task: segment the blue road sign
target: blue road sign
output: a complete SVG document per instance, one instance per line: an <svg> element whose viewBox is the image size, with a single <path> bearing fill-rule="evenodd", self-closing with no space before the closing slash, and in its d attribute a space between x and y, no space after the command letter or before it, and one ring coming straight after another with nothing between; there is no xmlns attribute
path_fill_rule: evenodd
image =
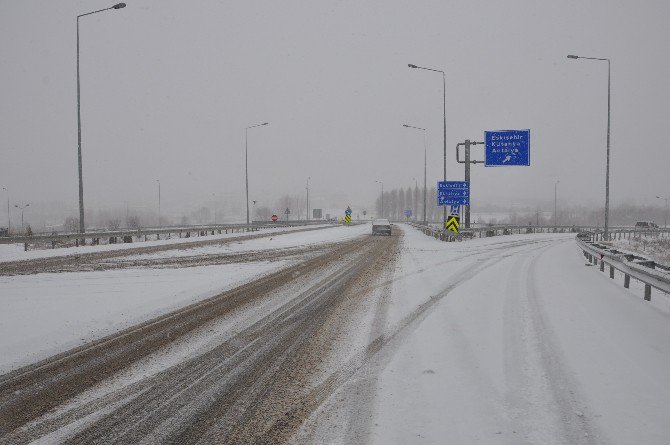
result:
<svg viewBox="0 0 670 445"><path fill-rule="evenodd" d="M349 206L345 211L346 216L347 215L351 215L352 213L352 211Z"/></svg>
<svg viewBox="0 0 670 445"><path fill-rule="evenodd" d="M450 213L455 214L456 214L460 213L460 206L458 205L452 205L450 208Z"/></svg>
<svg viewBox="0 0 670 445"><path fill-rule="evenodd" d="M530 130L501 130L499 131L485 131L485 166L530 166Z"/></svg>
<svg viewBox="0 0 670 445"><path fill-rule="evenodd" d="M404 215L409 218L410 217L412 216L412 211L411 209L408 209L404 210Z"/></svg>
<svg viewBox="0 0 670 445"><path fill-rule="evenodd" d="M438 206L443 206L447 205L452 206L469 205L469 183L464 181L440 181L438 184L437 196L438 200Z"/></svg>

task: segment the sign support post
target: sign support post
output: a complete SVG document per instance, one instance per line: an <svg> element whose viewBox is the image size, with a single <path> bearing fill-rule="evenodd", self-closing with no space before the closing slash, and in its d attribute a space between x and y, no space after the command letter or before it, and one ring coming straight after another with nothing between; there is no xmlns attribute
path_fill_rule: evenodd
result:
<svg viewBox="0 0 670 445"><path fill-rule="evenodd" d="M484 163L483 161L471 160L471 153L470 153L472 145L483 145L483 142L471 142L468 138L462 143L458 143L456 146L456 158L458 163L464 164L465 169L464 178L467 183L471 183L470 164ZM465 228L469 230L471 223L470 205L466 205L463 210L464 216L464 220ZM460 160L459 149L460 146L464 146L464 154L465 160Z"/></svg>

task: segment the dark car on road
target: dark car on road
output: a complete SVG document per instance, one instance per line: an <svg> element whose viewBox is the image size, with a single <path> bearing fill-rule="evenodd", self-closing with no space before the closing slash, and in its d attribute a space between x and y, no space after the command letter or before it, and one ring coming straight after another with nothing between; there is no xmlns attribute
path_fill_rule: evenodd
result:
<svg viewBox="0 0 670 445"><path fill-rule="evenodd" d="M379 234L386 235L391 235L392 231L391 227L391 223L386 219L378 219L373 221L372 226L372 234L375 235Z"/></svg>

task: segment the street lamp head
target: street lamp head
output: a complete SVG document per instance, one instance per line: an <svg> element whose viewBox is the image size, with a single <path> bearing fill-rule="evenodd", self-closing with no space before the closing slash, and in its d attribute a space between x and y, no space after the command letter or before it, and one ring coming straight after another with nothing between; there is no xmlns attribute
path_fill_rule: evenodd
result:
<svg viewBox="0 0 670 445"><path fill-rule="evenodd" d="M567 55L567 58L572 59L578 59L579 57L580 56L572 55Z"/></svg>
<svg viewBox="0 0 670 445"><path fill-rule="evenodd" d="M119 3L115 5L111 8L116 9L121 9L126 7L126 4L124 3Z"/></svg>
<svg viewBox="0 0 670 445"><path fill-rule="evenodd" d="M408 64L408 67L413 68L418 68L418 66L413 64Z"/></svg>

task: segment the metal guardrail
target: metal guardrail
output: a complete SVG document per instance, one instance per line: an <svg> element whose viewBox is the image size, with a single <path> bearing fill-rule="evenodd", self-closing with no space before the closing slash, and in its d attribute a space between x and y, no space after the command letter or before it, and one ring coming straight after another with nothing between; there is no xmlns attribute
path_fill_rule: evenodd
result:
<svg viewBox="0 0 670 445"><path fill-rule="evenodd" d="M250 232L266 228L291 227L312 224L323 224L325 221L297 221L281 222L276 222L245 224L227 224L217 225L138 229L134 230L127 229L114 231L91 231L84 233L46 234L27 236L0 237L0 244L24 244L25 248L31 244L51 243L54 248L56 244L74 240L78 245L80 240L90 240L95 244L99 244L100 239L106 239L112 243L116 243L118 239L132 241L133 237L138 238L154 236L159 240L161 235L174 235L189 237L194 233L200 236L218 233Z"/></svg>
<svg viewBox="0 0 670 445"><path fill-rule="evenodd" d="M629 289L631 277L645 284L644 294L644 298L647 302L651 300L651 291L652 287L666 293L670 293L670 266L661 264L655 261L640 256L634 253L625 252L609 246L593 242L577 239L578 244L589 263L596 265L600 264L600 271L604 271L606 264L609 268L609 274L610 278L614 279L614 271L617 270L624 274L624 287Z"/></svg>
<svg viewBox="0 0 670 445"><path fill-rule="evenodd" d="M539 233L576 233L584 231L591 227L585 226L524 226L504 225L463 229L457 235L439 228L412 222L408 222L408 224L420 230L425 234L444 241L462 241L466 239L487 237L503 235Z"/></svg>

